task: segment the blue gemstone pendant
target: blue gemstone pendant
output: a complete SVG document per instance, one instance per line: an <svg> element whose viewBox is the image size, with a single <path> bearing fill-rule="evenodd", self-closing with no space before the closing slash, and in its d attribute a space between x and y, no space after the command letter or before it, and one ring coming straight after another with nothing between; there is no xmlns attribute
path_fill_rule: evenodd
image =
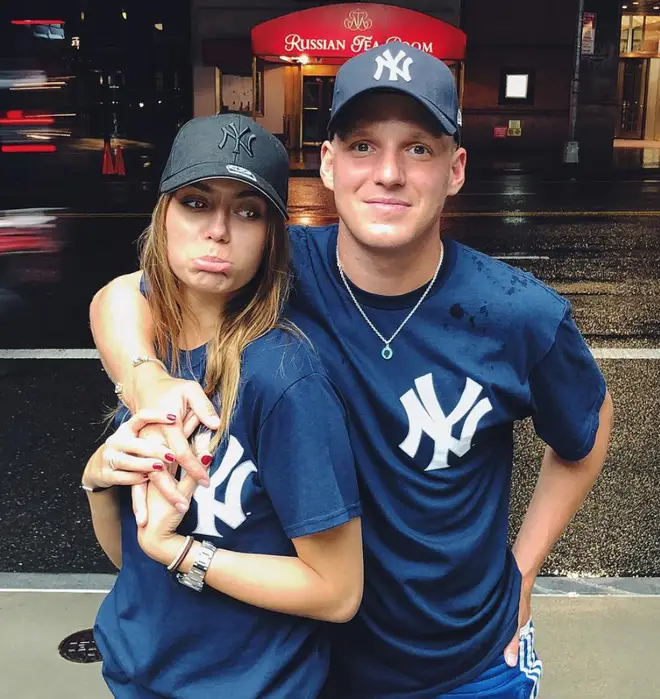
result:
<svg viewBox="0 0 660 699"><path fill-rule="evenodd" d="M381 355L385 360L389 360L393 357L393 352L389 345L387 345L382 349L381 354Z"/></svg>

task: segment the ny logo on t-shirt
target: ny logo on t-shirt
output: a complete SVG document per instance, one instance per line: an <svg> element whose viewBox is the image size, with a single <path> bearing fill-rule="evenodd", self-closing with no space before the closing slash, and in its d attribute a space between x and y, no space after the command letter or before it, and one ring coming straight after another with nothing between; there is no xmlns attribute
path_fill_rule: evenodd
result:
<svg viewBox="0 0 660 699"><path fill-rule="evenodd" d="M197 504L197 525L192 533L208 536L221 537L216 525L216 517L233 529L238 528L246 519L242 504L241 495L244 484L250 474L258 470L251 460L241 461L244 449L235 437L230 436L225 454L220 465L210 477L210 484L208 488L198 487L193 496ZM224 502L216 499L216 490L227 481Z"/></svg>
<svg viewBox="0 0 660 699"><path fill-rule="evenodd" d="M490 400L486 398L478 399L483 389L478 383L468 377L459 402L449 414L445 415L434 389L432 373L415 379L415 389L410 389L400 399L405 409L409 423L409 433L399 447L412 458L416 456L423 434L427 434L434 442L434 454L425 471L447 468L449 452L461 457L470 450L473 438L480 421L492 408ZM452 435L453 428L465 417L459 439Z"/></svg>

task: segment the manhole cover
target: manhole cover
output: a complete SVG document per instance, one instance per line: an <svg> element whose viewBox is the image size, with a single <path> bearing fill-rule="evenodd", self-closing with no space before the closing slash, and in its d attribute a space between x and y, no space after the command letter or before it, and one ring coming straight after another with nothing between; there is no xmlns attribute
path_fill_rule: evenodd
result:
<svg viewBox="0 0 660 699"><path fill-rule="evenodd" d="M98 648L94 639L92 629L86 629L72 634L63 640L60 644L58 650L60 655L68 661L79 663L89 663L100 662L102 659Z"/></svg>

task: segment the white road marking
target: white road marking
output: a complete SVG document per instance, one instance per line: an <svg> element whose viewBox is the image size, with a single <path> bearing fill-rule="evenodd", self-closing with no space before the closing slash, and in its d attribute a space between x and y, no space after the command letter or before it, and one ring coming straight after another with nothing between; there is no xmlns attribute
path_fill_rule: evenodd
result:
<svg viewBox="0 0 660 699"><path fill-rule="evenodd" d="M638 360L643 359L660 359L660 348L592 348L593 356L599 359L634 359Z"/></svg>
<svg viewBox="0 0 660 699"><path fill-rule="evenodd" d="M58 593L81 594L108 594L111 589L67 589L51 588L53 589L45 588L0 588L0 593Z"/></svg>
<svg viewBox="0 0 660 699"><path fill-rule="evenodd" d="M494 256L495 258L501 260L549 260L551 257L547 256L523 255L506 255L502 256Z"/></svg>
<svg viewBox="0 0 660 699"><path fill-rule="evenodd" d="M15 360L86 360L91 359L96 360L100 359L98 351L93 349L16 349L12 350L0 350L0 359ZM598 348L590 348L594 356L599 359L653 360L660 359L660 348Z"/></svg>

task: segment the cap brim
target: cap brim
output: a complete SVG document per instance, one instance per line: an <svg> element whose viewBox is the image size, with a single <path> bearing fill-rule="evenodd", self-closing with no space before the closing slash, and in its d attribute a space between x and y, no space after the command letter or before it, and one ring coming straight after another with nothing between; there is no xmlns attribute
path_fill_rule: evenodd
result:
<svg viewBox="0 0 660 699"><path fill-rule="evenodd" d="M439 124L443 132L450 136L459 136L459 127L455 124L440 110L426 99L418 95L402 86L389 86L383 87L369 88L355 94L342 105L336 113L332 115L328 125L328 130L330 134L339 114L343 113L349 105L353 104L357 98L368 93L381 92L397 92L413 98L423 106Z"/></svg>
<svg viewBox="0 0 660 699"><path fill-rule="evenodd" d="M265 196L275 207L285 220L289 219L285 202L281 199L273 187L265 180L257 174L243 168L238 168L231 172L227 170L225 165L214 162L207 163L200 163L178 172L162 181L159 188L159 194L166 194L171 193L182 187L210 179L224 179L243 182L249 185ZM244 169L244 174L238 171Z"/></svg>

